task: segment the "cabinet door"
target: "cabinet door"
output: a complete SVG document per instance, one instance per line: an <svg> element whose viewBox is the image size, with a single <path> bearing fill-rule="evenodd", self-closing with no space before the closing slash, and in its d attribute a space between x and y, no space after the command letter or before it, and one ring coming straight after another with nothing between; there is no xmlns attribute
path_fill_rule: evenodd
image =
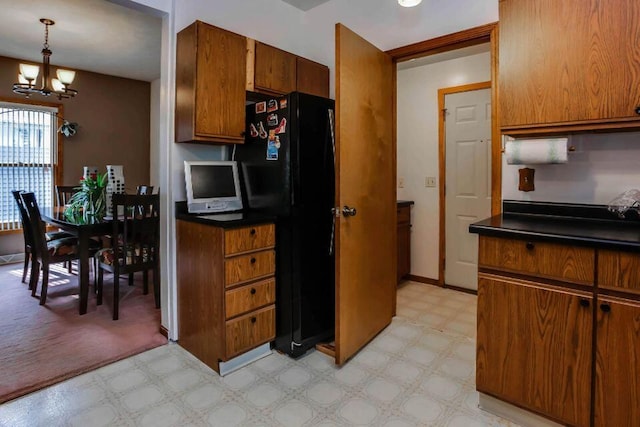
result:
<svg viewBox="0 0 640 427"><path fill-rule="evenodd" d="M615 426L619 427L630 426L637 426L640 417L640 303L617 300L611 298L601 297L598 302L597 315L596 377L595 396L595 426Z"/></svg>
<svg viewBox="0 0 640 427"><path fill-rule="evenodd" d="M296 72L297 76L297 91L309 94L329 98L329 70L327 66L299 57L297 57L297 68Z"/></svg>
<svg viewBox="0 0 640 427"><path fill-rule="evenodd" d="M284 94L292 92L296 90L296 56L292 54L262 43L256 41L255 52L255 80L254 85L257 90L280 94Z"/></svg>
<svg viewBox="0 0 640 427"><path fill-rule="evenodd" d="M543 414L563 423L576 426L589 426L590 414L592 339L592 298L586 293L542 287L533 282L515 280L480 274L478 283L477 390L492 395L519 406Z"/></svg>
<svg viewBox="0 0 640 427"><path fill-rule="evenodd" d="M590 2L582 0L501 0L500 5L500 71L499 75L501 126L505 128L530 125L535 126L573 122L601 122L634 120L639 118L635 111L640 102L640 92L634 89L640 85L640 45L637 40L640 29L640 3L635 0L612 0L604 2Z"/></svg>
<svg viewBox="0 0 640 427"><path fill-rule="evenodd" d="M195 133L197 137L233 142L242 142L245 129L246 45L246 38L242 36L199 22L197 40L197 60L195 94Z"/></svg>

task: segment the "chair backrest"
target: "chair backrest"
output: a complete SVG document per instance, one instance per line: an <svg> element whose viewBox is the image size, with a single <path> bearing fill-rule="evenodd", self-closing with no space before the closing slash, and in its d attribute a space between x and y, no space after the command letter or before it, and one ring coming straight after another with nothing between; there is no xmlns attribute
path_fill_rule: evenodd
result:
<svg viewBox="0 0 640 427"><path fill-rule="evenodd" d="M138 185L136 189L136 194L139 195L149 195L153 194L153 190L154 188L153 186L143 185Z"/></svg>
<svg viewBox="0 0 640 427"><path fill-rule="evenodd" d="M24 192L20 194L26 210L33 235L33 248L40 257L48 259L49 253L47 249L47 244L45 232L45 225L42 220L35 194L31 192Z"/></svg>
<svg viewBox="0 0 640 427"><path fill-rule="evenodd" d="M15 200L18 207L21 219L24 240L26 245L31 248L32 248L34 244L33 237L33 233L29 219L29 217L23 201L20 194L24 192L20 190L13 190L11 192Z"/></svg>
<svg viewBox="0 0 640 427"><path fill-rule="evenodd" d="M118 265L132 269L138 268L143 269L149 268L158 261L160 223L159 218L159 195L144 195L112 194L112 206L113 212L124 213L113 220L112 246L114 253L114 260Z"/></svg>
<svg viewBox="0 0 640 427"><path fill-rule="evenodd" d="M65 186L55 185L56 199L56 206L63 206L70 202L69 201L72 195L79 191L76 186Z"/></svg>

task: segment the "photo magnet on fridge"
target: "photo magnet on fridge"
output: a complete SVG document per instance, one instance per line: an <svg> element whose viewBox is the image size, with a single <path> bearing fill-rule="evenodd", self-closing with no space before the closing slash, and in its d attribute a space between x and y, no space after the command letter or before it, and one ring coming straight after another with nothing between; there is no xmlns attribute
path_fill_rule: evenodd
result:
<svg viewBox="0 0 640 427"><path fill-rule="evenodd" d="M288 99L284 98L280 100L280 109L284 109L287 108L287 100Z"/></svg>
<svg viewBox="0 0 640 427"><path fill-rule="evenodd" d="M255 104L255 110L257 114L262 113L264 113L266 110L266 101L262 101L264 102L259 102Z"/></svg>
<svg viewBox="0 0 640 427"><path fill-rule="evenodd" d="M266 159L269 160L278 160L280 144L279 138L275 135L275 131L270 129L269 133L267 146Z"/></svg>
<svg viewBox="0 0 640 427"><path fill-rule="evenodd" d="M277 100L273 99L270 99L268 102L267 108L267 112L271 112L279 110L278 109L278 104Z"/></svg>
<svg viewBox="0 0 640 427"><path fill-rule="evenodd" d="M267 125L270 126L277 126L278 124L278 115L274 113L272 114L270 114L267 119Z"/></svg>

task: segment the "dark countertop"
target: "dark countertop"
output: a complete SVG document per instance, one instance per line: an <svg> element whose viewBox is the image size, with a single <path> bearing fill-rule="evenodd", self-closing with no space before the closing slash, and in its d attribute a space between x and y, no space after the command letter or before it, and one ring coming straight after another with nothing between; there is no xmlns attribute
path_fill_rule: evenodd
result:
<svg viewBox="0 0 640 427"><path fill-rule="evenodd" d="M508 200L504 205L503 214L491 217L470 225L468 231L482 235L530 240L547 241L603 248L632 251L640 251L640 223L637 219L633 220L619 220L612 214L607 212L610 219L600 219L607 216L601 212L603 208L606 212L606 206L590 205L576 205L562 204L560 209L560 204L550 204L549 209L545 209L544 203L538 202L517 203L517 210L510 206ZM584 211L590 216L585 218ZM531 204L532 209L528 208L527 204ZM543 212L553 213L552 215Z"/></svg>
<svg viewBox="0 0 640 427"><path fill-rule="evenodd" d="M176 219L210 225L223 228L235 228L276 222L275 216L260 213L245 211L239 212L240 216L238 219L228 219L227 215L236 213L228 213L212 214L208 213L198 214L188 214L186 202L182 202L176 202Z"/></svg>
<svg viewBox="0 0 640 427"><path fill-rule="evenodd" d="M401 200L397 200L397 206L400 207L409 206L414 204L414 201Z"/></svg>

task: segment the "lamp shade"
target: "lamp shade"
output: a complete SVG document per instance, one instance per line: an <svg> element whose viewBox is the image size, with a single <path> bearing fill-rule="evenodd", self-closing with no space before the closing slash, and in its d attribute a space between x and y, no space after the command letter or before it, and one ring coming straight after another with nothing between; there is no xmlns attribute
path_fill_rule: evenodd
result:
<svg viewBox="0 0 640 427"><path fill-rule="evenodd" d="M398 0L398 2L401 6L406 7L412 7L417 5L421 3L422 0Z"/></svg>
<svg viewBox="0 0 640 427"><path fill-rule="evenodd" d="M35 65L24 64L20 64L19 66L20 72L25 79L28 80L35 80L37 77L39 73L39 66Z"/></svg>
<svg viewBox="0 0 640 427"><path fill-rule="evenodd" d="M18 75L18 80L19 84L29 84L29 81L21 74Z"/></svg>
<svg viewBox="0 0 640 427"><path fill-rule="evenodd" d="M65 88L64 84L59 80L54 78L55 79L51 79L51 84L54 91L59 92L64 92Z"/></svg>
<svg viewBox="0 0 640 427"><path fill-rule="evenodd" d="M60 69L58 69L56 74L60 82L65 85L70 85L73 81L75 77L75 71Z"/></svg>

